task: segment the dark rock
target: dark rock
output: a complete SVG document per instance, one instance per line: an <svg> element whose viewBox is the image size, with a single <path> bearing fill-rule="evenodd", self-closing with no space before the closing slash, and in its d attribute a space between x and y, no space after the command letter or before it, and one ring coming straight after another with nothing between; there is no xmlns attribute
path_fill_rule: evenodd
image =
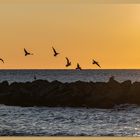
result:
<svg viewBox="0 0 140 140"><path fill-rule="evenodd" d="M0 104L10 105L15 106L44 106L59 107L57 106L66 107L87 107L95 108L93 107L100 108L111 108L117 105L129 103L130 104L135 104L140 105L140 82L136 82L132 84L130 80L125 81L121 83L117 82L119 81L114 80L114 77L111 77L107 83L103 82L95 82L97 83L90 82L86 82L78 81L70 83L62 83L58 81L55 81L49 82L46 80L36 80L32 82L19 83L15 82L9 85L10 84L6 81L0 83Z"/></svg>
<svg viewBox="0 0 140 140"><path fill-rule="evenodd" d="M9 83L6 81L2 81L4 82L0 83L0 93L3 93L8 91L9 87Z"/></svg>

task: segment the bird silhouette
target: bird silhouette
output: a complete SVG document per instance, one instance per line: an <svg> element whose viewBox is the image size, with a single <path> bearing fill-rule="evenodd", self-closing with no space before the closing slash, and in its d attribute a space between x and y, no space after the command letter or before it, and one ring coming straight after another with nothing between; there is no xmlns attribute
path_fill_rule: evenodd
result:
<svg viewBox="0 0 140 140"><path fill-rule="evenodd" d="M34 80L36 80L37 79L35 74L34 76Z"/></svg>
<svg viewBox="0 0 140 140"><path fill-rule="evenodd" d="M0 59L4 64L4 61L1 57Z"/></svg>
<svg viewBox="0 0 140 140"><path fill-rule="evenodd" d="M67 57L65 57L67 61L66 67L70 66L71 64L71 63Z"/></svg>
<svg viewBox="0 0 140 140"><path fill-rule="evenodd" d="M54 56L56 56L60 53L56 52L56 51L53 46L52 48L54 52Z"/></svg>
<svg viewBox="0 0 140 140"><path fill-rule="evenodd" d="M82 69L79 64L78 62L77 65L76 69L78 70L82 70Z"/></svg>
<svg viewBox="0 0 140 140"><path fill-rule="evenodd" d="M33 55L33 53L28 52L24 47L25 56L29 55Z"/></svg>
<svg viewBox="0 0 140 140"><path fill-rule="evenodd" d="M101 68L101 67L98 62L93 59L92 65L93 64L94 64Z"/></svg>

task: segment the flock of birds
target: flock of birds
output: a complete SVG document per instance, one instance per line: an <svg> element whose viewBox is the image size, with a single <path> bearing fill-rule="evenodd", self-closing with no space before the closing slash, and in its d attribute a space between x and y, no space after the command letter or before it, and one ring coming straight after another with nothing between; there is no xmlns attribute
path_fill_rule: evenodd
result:
<svg viewBox="0 0 140 140"><path fill-rule="evenodd" d="M65 57L66 59L66 65L64 66L68 67L71 66L71 63L69 59L67 58L69 57ZM25 56L32 55L34 54L32 53L31 53L24 48L24 52ZM53 53L54 57L55 57L61 53L59 53L57 52L54 47L52 47L53 51L54 55ZM94 64L101 68L101 67L98 62L93 59L92 62L93 60L92 64ZM82 69L79 63L77 63L77 65L76 69L78 70L82 70ZM1 57L0 60L1 61L4 63L4 61Z"/></svg>
<svg viewBox="0 0 140 140"><path fill-rule="evenodd" d="M68 67L71 66L71 63L69 59L67 58L69 57L65 57L66 59L66 65L64 66ZM58 53L54 47L52 47L53 51L54 55L53 53L54 57L55 57L61 53ZM24 47L25 56L29 55L33 55L33 53L28 52ZM101 68L101 67L98 62L93 59L92 65L93 64L94 64ZM79 63L77 63L77 65L76 69L81 70L82 70L82 69Z"/></svg>

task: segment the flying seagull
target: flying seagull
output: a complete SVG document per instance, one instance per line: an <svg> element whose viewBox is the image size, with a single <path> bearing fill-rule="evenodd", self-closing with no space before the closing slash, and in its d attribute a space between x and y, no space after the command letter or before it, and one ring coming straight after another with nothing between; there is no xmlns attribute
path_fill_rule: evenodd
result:
<svg viewBox="0 0 140 140"><path fill-rule="evenodd" d="M76 69L78 70L82 70L82 69L79 64L78 62L77 65Z"/></svg>
<svg viewBox="0 0 140 140"><path fill-rule="evenodd" d="M65 57L67 61L66 67L70 66L71 64L71 63L67 57Z"/></svg>
<svg viewBox="0 0 140 140"><path fill-rule="evenodd" d="M4 61L1 57L0 59L4 64Z"/></svg>
<svg viewBox="0 0 140 140"><path fill-rule="evenodd" d="M60 53L57 53L55 49L52 47L52 48L54 52L54 56L56 56Z"/></svg>
<svg viewBox="0 0 140 140"><path fill-rule="evenodd" d="M93 59L92 65L93 64L94 64L101 68L101 67L98 62Z"/></svg>
<svg viewBox="0 0 140 140"><path fill-rule="evenodd" d="M25 56L29 55L33 55L33 53L29 53L24 47Z"/></svg>

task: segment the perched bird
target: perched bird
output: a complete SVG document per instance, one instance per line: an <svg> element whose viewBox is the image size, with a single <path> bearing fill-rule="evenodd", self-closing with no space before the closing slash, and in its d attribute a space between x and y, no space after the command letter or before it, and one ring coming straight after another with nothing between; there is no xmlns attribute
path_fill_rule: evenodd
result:
<svg viewBox="0 0 140 140"><path fill-rule="evenodd" d="M65 57L67 61L66 67L70 66L71 64L71 63L67 57Z"/></svg>
<svg viewBox="0 0 140 140"><path fill-rule="evenodd" d="M33 55L33 53L29 53L24 47L25 56L29 55Z"/></svg>
<svg viewBox="0 0 140 140"><path fill-rule="evenodd" d="M56 56L60 53L56 52L56 51L53 47L52 48L54 52L54 56Z"/></svg>
<svg viewBox="0 0 140 140"><path fill-rule="evenodd" d="M82 70L82 69L79 64L78 62L77 65L76 69L78 70Z"/></svg>
<svg viewBox="0 0 140 140"><path fill-rule="evenodd" d="M4 61L1 57L0 59L4 64Z"/></svg>
<svg viewBox="0 0 140 140"><path fill-rule="evenodd" d="M109 82L111 82L115 81L115 77L113 76L112 75L109 79Z"/></svg>
<svg viewBox="0 0 140 140"><path fill-rule="evenodd" d="M98 62L93 59L92 65L93 64L94 64L101 68L101 67Z"/></svg>
<svg viewBox="0 0 140 140"><path fill-rule="evenodd" d="M34 76L34 80L36 80L37 79L35 74Z"/></svg>

